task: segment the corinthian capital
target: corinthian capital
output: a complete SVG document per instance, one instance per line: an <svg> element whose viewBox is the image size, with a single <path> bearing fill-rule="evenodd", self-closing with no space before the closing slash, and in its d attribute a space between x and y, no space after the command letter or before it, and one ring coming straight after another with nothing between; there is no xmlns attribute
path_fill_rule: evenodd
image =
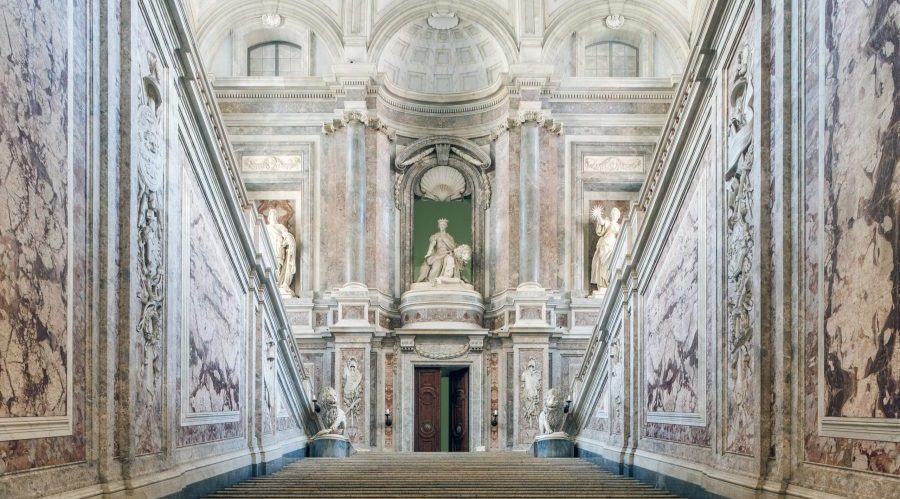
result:
<svg viewBox="0 0 900 499"><path fill-rule="evenodd" d="M542 125L545 120L545 116L543 111L539 110L520 110L518 116L518 122L523 125L530 123L535 123L538 125Z"/></svg>
<svg viewBox="0 0 900 499"><path fill-rule="evenodd" d="M364 125L368 124L369 120L366 110L354 109L344 110L341 119L342 122L345 126L349 124L354 121L356 121Z"/></svg>

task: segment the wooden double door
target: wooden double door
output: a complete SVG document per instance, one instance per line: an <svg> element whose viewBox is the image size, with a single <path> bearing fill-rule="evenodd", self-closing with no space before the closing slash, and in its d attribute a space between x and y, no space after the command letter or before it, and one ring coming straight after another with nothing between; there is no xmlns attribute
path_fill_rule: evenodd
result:
<svg viewBox="0 0 900 499"><path fill-rule="evenodd" d="M449 372L449 421L443 421L441 416L442 380L442 368L422 367L415 370L415 436L414 451L419 452L440 452L442 423L449 425L449 452L468 452L469 446L468 367Z"/></svg>

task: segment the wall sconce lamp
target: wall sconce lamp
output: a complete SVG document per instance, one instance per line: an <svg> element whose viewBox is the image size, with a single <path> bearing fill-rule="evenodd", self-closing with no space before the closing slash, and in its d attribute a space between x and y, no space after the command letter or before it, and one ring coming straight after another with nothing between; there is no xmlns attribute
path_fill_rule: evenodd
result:
<svg viewBox="0 0 900 499"><path fill-rule="evenodd" d="M565 404L563 412L567 414L568 413L569 413L572 401L571 399L567 399Z"/></svg>
<svg viewBox="0 0 900 499"><path fill-rule="evenodd" d="M386 427L392 427L392 425L393 421L391 412L388 408L384 413L385 419L385 423L384 423Z"/></svg>
<svg viewBox="0 0 900 499"><path fill-rule="evenodd" d="M497 408L492 410L491 419L491 426L495 428L498 424L498 412Z"/></svg>
<svg viewBox="0 0 900 499"><path fill-rule="evenodd" d="M313 396L312 401L314 405L314 409L316 413L320 413L321 412L321 408L319 404L318 405L317 397L315 396Z"/></svg>

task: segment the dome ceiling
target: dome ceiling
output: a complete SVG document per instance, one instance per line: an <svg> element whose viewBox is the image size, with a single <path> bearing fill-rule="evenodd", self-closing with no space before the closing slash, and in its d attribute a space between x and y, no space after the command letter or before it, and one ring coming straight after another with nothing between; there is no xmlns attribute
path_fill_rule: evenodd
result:
<svg viewBox="0 0 900 499"><path fill-rule="evenodd" d="M501 74L509 69L501 47L487 30L478 24L451 14L436 15L411 23L392 37L378 64L379 71L384 73L389 81L401 89L432 94L449 94L476 91L490 86L498 80Z"/></svg>

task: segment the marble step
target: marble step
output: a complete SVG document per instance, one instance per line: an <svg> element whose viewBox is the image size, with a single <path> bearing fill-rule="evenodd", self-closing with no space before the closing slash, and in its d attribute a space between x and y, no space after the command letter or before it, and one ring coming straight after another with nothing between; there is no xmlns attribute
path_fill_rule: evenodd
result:
<svg viewBox="0 0 900 499"><path fill-rule="evenodd" d="M577 499L586 498L671 498L675 496L632 479L608 473L589 462L579 459L536 459L521 453L505 452L483 453L400 453L362 452L348 459L306 459L287 465L279 473L254 478L213 494L213 498L279 498L309 497L341 499L346 498L406 498L437 499L466 497L478 499L517 498Z"/></svg>

